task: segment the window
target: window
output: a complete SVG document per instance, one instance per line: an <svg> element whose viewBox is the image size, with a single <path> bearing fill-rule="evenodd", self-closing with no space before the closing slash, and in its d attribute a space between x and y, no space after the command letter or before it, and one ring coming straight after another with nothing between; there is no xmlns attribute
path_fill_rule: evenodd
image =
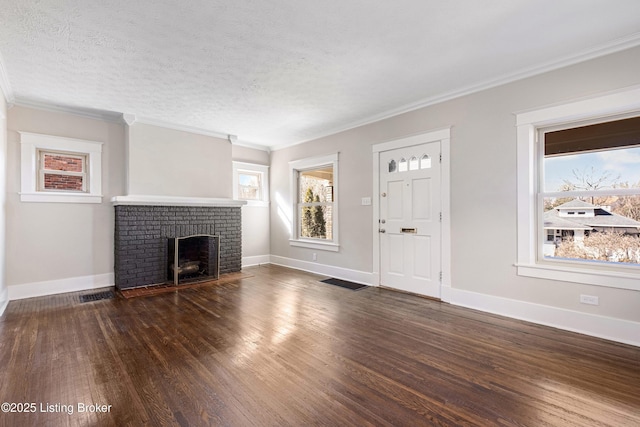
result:
<svg viewBox="0 0 640 427"><path fill-rule="evenodd" d="M21 138L21 201L28 202L98 203L102 203L101 178L101 163L102 143L32 133L20 132Z"/></svg>
<svg viewBox="0 0 640 427"><path fill-rule="evenodd" d="M39 163L38 186L38 191L57 191L80 192L85 193L88 187L87 182L86 164L88 155L84 154L55 152L40 150L38 151Z"/></svg>
<svg viewBox="0 0 640 427"><path fill-rule="evenodd" d="M636 88L595 98L524 113L517 114L518 138L518 275L629 289L640 290L640 217L635 217L634 208L640 205L640 175L635 175L640 169L640 89Z"/></svg>
<svg viewBox="0 0 640 427"><path fill-rule="evenodd" d="M268 172L268 166L234 161L233 164L233 197L237 200L246 200L249 206L267 206L269 201Z"/></svg>
<svg viewBox="0 0 640 427"><path fill-rule="evenodd" d="M293 215L295 227L295 234L290 241L291 245L334 251L338 251L337 193L338 183L338 154L290 162L292 205L294 210Z"/></svg>
<svg viewBox="0 0 640 427"><path fill-rule="evenodd" d="M539 194L545 203L538 207L544 220L544 229L573 230L571 238L562 240L552 250L545 250L545 259L556 259L605 263L624 263L628 266L640 266L640 117L636 117L549 131L541 130L540 140L542 188Z"/></svg>

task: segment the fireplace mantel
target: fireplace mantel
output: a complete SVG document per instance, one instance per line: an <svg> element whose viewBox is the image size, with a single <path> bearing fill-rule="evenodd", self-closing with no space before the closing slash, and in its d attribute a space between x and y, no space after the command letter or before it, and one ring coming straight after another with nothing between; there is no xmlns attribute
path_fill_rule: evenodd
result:
<svg viewBox="0 0 640 427"><path fill-rule="evenodd" d="M210 206L227 207L238 207L246 204L248 202L223 198L205 198L183 197L148 195L127 195L125 196L114 196L111 200L114 206L124 205L139 206L197 206L206 207Z"/></svg>

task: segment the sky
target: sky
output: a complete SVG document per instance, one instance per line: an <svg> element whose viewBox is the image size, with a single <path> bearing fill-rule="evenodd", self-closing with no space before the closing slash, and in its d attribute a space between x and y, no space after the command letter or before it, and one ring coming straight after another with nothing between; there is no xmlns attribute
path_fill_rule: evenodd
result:
<svg viewBox="0 0 640 427"><path fill-rule="evenodd" d="M627 182L631 185L640 183L640 147L629 148L597 152L593 152L546 158L544 161L545 191L560 191L565 179L575 182L577 181L574 176L572 171L575 169L581 172L585 170L590 173L592 167L594 168L596 177L600 177L606 171L611 172L612 179L620 176L618 182L622 183Z"/></svg>

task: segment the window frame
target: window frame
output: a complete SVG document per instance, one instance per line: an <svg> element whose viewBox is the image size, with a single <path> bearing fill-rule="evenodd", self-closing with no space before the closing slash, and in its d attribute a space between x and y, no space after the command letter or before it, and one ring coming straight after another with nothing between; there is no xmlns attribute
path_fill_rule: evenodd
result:
<svg viewBox="0 0 640 427"><path fill-rule="evenodd" d="M293 234L289 240L290 246L302 247L335 252L339 251L339 212L338 208L339 192L338 168L339 164L339 153L336 153L322 156L302 159L289 162L290 190L292 213L292 217ZM332 211L332 241L313 238L306 238L300 236L301 225L300 210L298 177L300 172L321 168L331 166L333 170Z"/></svg>
<svg viewBox="0 0 640 427"><path fill-rule="evenodd" d="M247 206L260 206L264 207L269 206L269 167L270 166L246 162L232 161L233 169L233 200L242 200L247 202ZM253 199L239 199L239 175L243 173L258 174L261 176L260 183L260 192L261 196L259 200Z"/></svg>
<svg viewBox="0 0 640 427"><path fill-rule="evenodd" d="M640 87L634 87L604 95L516 114L517 142L517 234L518 238L516 267L518 275L523 276L626 289L640 290L640 268L615 264L603 265L576 260L569 261L544 259L541 255L545 236L542 221L542 213L539 208L543 203L543 197L554 193L543 191L541 180L542 174L542 156L540 132L553 127L576 127L588 124L621 119L640 115ZM563 192L562 196L571 196L579 192ZM624 193L621 189L614 189L615 194Z"/></svg>
<svg viewBox="0 0 640 427"><path fill-rule="evenodd" d="M20 201L25 202L72 203L102 203L102 142L75 139L27 132L19 132L21 147L21 182ZM39 157L42 152L84 157L86 160L84 165L86 178L83 184L86 188L85 192L58 190L45 190L40 187L40 175L42 171Z"/></svg>

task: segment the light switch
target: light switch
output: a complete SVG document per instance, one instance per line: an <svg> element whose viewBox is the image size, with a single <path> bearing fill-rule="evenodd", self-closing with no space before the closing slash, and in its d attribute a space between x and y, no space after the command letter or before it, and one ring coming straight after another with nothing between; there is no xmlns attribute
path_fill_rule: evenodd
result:
<svg viewBox="0 0 640 427"><path fill-rule="evenodd" d="M371 197L363 197L361 200L361 205L363 206L367 206L371 205Z"/></svg>

